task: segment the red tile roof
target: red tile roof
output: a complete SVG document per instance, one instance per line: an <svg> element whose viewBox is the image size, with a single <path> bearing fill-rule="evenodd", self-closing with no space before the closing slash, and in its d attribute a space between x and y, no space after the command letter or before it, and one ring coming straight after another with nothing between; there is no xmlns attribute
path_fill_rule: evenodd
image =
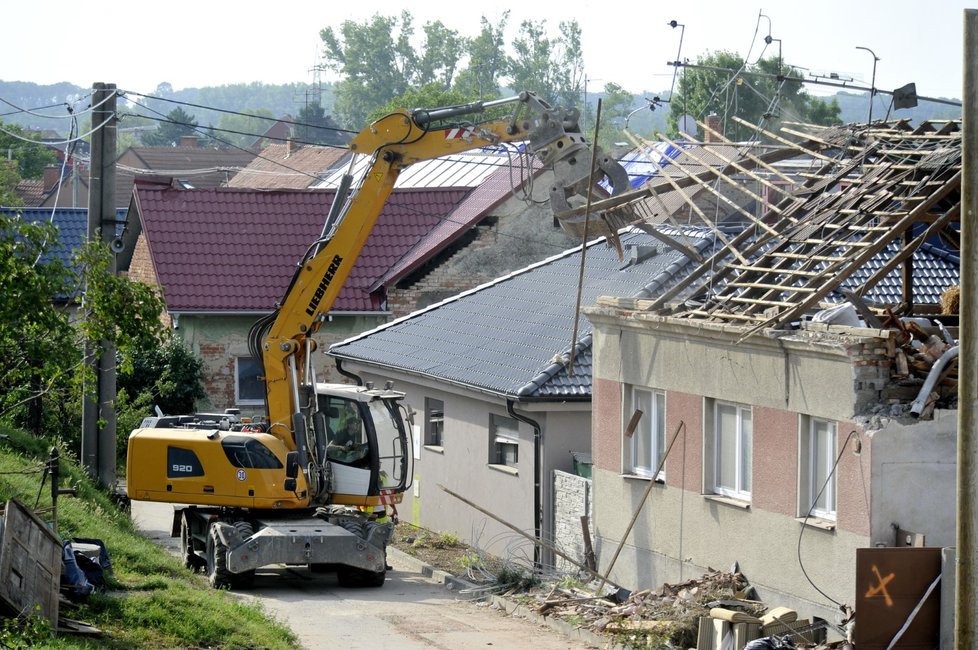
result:
<svg viewBox="0 0 978 650"><path fill-rule="evenodd" d="M284 190L262 191L227 188L184 190L137 181L135 196L137 210L168 309L177 312L269 312L283 296L296 264L311 242L318 236L335 194L334 190ZM332 309L337 312L373 312L383 310L382 297L369 294L369 287L460 203L470 190L464 189L396 189L386 204L348 280Z"/></svg>

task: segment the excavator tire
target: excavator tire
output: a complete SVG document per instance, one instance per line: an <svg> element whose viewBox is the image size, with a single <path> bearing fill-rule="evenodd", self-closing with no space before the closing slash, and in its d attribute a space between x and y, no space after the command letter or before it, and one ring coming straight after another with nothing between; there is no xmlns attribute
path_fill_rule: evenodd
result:
<svg viewBox="0 0 978 650"><path fill-rule="evenodd" d="M382 586L386 579L386 570L378 572L373 572L354 567L343 566L337 569L337 578L340 586L346 588L377 588Z"/></svg>
<svg viewBox="0 0 978 650"><path fill-rule="evenodd" d="M200 557L196 552L194 548L194 541L190 527L190 523L185 513L181 518L181 528L180 532L181 548L181 553L185 567L194 571L201 569L206 567L206 560Z"/></svg>
<svg viewBox="0 0 978 650"><path fill-rule="evenodd" d="M206 571L209 583L214 589L228 589L248 587L253 583L255 574L254 570L238 574L230 572L227 568L227 557L228 547L222 540L218 531L218 526L223 525L219 522L214 522L208 531L206 557L207 561Z"/></svg>

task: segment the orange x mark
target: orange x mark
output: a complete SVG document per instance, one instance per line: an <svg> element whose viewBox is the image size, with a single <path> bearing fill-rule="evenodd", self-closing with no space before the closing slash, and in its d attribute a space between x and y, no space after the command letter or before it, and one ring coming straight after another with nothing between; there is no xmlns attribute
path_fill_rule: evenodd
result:
<svg viewBox="0 0 978 650"><path fill-rule="evenodd" d="M885 577L882 577L876 565L872 565L872 569L879 581L879 585L874 587L872 585L866 593L865 597L869 598L881 593L884 597L885 603L888 607L892 607L893 601L888 592L886 586L889 582L893 580L896 575L892 572Z"/></svg>

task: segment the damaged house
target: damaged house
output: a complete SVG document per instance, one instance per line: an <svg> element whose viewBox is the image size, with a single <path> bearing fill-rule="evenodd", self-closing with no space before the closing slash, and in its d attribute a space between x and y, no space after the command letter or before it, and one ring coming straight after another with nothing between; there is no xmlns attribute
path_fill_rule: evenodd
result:
<svg viewBox="0 0 978 650"><path fill-rule="evenodd" d="M606 295L584 310L593 326L593 424L592 439L595 540L599 570L629 588L646 588L737 565L761 600L832 620L843 606L856 608L856 633L873 634L883 625L901 626L919 600L934 619L940 591L925 599L924 589L940 572L940 548L955 544L957 256L961 184L961 130L958 122L924 123L890 122L832 127L789 125L770 137L783 144L784 156L804 154L818 163L761 217L736 234L716 231L719 247L690 272L649 300ZM753 155L748 148L742 161L714 174L692 174L678 182L683 187L723 186L725 173L770 171L773 154ZM621 220L650 215L656 192L676 189L662 181L595 207L625 213ZM935 547L937 562L922 570L905 556L884 555L907 545ZM856 561L866 551L881 551L869 564ZM890 606L885 617L866 615ZM917 573L917 583L908 587L908 575Z"/></svg>

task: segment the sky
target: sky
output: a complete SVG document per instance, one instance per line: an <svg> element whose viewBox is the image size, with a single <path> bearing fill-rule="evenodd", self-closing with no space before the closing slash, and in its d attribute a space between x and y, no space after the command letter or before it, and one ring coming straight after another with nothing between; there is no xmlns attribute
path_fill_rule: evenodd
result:
<svg viewBox="0 0 978 650"><path fill-rule="evenodd" d="M522 20L542 22L552 38L557 36L559 21L576 20L580 26L588 92L613 81L635 95L658 93L671 87L676 57L692 61L706 52L725 50L756 60L768 35L773 39L763 56L781 53L784 62L803 70L810 76L835 74L867 87L872 83L875 56L875 87L889 91L915 81L918 96L961 98L964 18L965 8L978 8L978 0L839 0L750 2L739 0L700 0L613 3L572 0L536 0L532 3L465 2L448 5L442 2L369 4L315 0L287 0L281 4L246 0L231 2L172 0L162 3L105 0L93 8L62 0L5 3L0 80L47 84L66 81L88 88L95 82L114 83L119 88L147 94L165 81L177 89L254 81L274 84L315 81L322 48L320 30L328 26L337 31L344 21L366 22L376 13L391 17L410 10L417 32L424 23L439 20L465 37L478 34L482 15L497 25L506 10L510 11L505 37L512 41ZM813 94L834 94L835 88L808 86ZM334 80L332 73L318 73L321 81ZM673 20L684 26L673 28L667 24Z"/></svg>

